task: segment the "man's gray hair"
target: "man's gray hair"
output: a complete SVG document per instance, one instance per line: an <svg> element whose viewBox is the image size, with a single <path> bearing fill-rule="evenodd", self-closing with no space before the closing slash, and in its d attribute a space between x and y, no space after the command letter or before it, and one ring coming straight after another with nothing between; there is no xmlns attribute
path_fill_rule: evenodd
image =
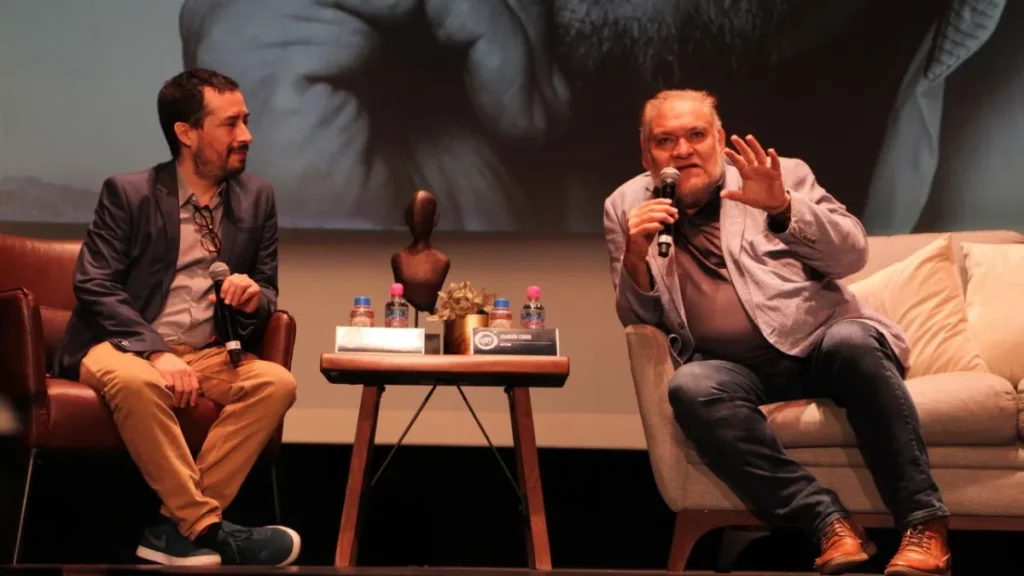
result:
<svg viewBox="0 0 1024 576"><path fill-rule="evenodd" d="M696 102L704 106L713 120L713 127L716 133L722 125L717 109L717 99L708 92L699 90L685 89L683 90L665 90L658 93L646 102L643 109L641 120L641 142L645 144L649 134L650 120L657 109L669 102L681 100Z"/></svg>

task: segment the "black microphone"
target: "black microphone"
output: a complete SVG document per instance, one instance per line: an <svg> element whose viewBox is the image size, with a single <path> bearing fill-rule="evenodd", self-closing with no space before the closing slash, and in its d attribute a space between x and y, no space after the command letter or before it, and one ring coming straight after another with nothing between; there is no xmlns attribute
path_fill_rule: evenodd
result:
<svg viewBox="0 0 1024 576"><path fill-rule="evenodd" d="M237 367L241 360L242 351L240 343L234 335L234 320L232 308L224 302L221 293L223 282L230 274L229 267L224 263L219 261L213 263L210 268L209 275L214 284L214 288L216 296L215 312L221 319L221 323L224 327L226 340L225 346L233 366Z"/></svg>
<svg viewBox="0 0 1024 576"><path fill-rule="evenodd" d="M680 175L678 170L671 166L663 169L660 173L660 178L659 197L668 199L674 202L676 193L676 185ZM673 244L673 224L664 224L662 230L657 239L659 256L663 258L667 257Z"/></svg>

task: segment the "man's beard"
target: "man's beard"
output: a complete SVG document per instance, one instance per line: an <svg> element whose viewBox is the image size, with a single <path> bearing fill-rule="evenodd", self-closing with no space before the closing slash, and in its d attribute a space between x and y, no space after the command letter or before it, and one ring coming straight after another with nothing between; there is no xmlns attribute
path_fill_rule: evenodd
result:
<svg viewBox="0 0 1024 576"><path fill-rule="evenodd" d="M718 175L708 174L708 178L707 182L692 187L692 189L683 191L683 188L677 188L676 198L676 202L679 207L685 210L689 209L692 210L698 209L708 202L713 196L718 188L724 184L725 164L723 159Z"/></svg>
<svg viewBox="0 0 1024 576"><path fill-rule="evenodd" d="M576 84L602 71L626 71L632 79L658 86L673 86L695 81L703 75L702 71L729 71L741 73L756 70L828 39L834 30L848 22L852 13L863 8L867 0L824 3L817 0L735 0L725 3L719 0L554 0L553 14L559 63ZM793 22L802 22L800 29L794 29Z"/></svg>
<svg viewBox="0 0 1024 576"><path fill-rule="evenodd" d="M677 191L676 200L678 207L684 210L695 210L700 208L710 200L718 184L717 182L713 182L694 187L694 189L686 191L681 190Z"/></svg>
<svg viewBox="0 0 1024 576"><path fill-rule="evenodd" d="M240 166L231 166L232 153L242 148L229 147L223 156L219 156L200 143L193 154L193 166L197 175L208 180L218 182L232 176L236 176L245 171L245 159L242 160Z"/></svg>

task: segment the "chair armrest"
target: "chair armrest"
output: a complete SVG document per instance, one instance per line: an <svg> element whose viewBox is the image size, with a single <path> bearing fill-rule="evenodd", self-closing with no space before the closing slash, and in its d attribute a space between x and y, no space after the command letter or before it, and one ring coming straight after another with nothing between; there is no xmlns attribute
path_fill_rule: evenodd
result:
<svg viewBox="0 0 1024 576"><path fill-rule="evenodd" d="M293 356L297 327L294 317L284 310L276 310L265 327L259 350L259 357L264 360L276 363L290 370ZM262 453L262 457L273 461L279 452L283 436L284 423L282 422L275 430Z"/></svg>
<svg viewBox="0 0 1024 576"><path fill-rule="evenodd" d="M276 310L266 325L260 346L259 357L264 360L276 363L290 370L291 366L297 329L297 325L293 317L286 310Z"/></svg>
<svg viewBox="0 0 1024 576"><path fill-rule="evenodd" d="M46 371L45 348L40 311L32 293L22 288L0 291L0 333L3 344L0 348L0 393L8 396L17 403L25 402L46 401Z"/></svg>
<svg viewBox="0 0 1024 576"><path fill-rule="evenodd" d="M668 399L668 385L675 371L666 334L651 325L630 325L625 330L632 376L636 393L639 411L654 475L660 493L670 508L677 511L682 508L686 474L689 468L686 457L688 444L676 420Z"/></svg>

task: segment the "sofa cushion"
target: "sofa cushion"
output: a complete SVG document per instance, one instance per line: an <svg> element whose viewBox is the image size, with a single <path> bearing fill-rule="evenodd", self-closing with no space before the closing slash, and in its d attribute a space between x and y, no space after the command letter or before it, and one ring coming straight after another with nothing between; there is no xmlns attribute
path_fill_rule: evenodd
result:
<svg viewBox="0 0 1024 576"><path fill-rule="evenodd" d="M873 274L888 266L902 261L945 235L951 236L955 252L959 254L961 244L969 242L991 244L1024 243L1024 235L1016 231L1004 230L977 230L965 231L898 234L894 235L873 235L868 237L869 259L863 268L843 279L843 283L848 285ZM962 283L966 285L966 275L959 260Z"/></svg>
<svg viewBox="0 0 1024 576"><path fill-rule="evenodd" d="M920 417L924 440L929 446L1014 445L1020 429L1018 421L1018 395L1013 386L1005 379L993 374L980 372L960 372L924 376L910 379L906 383ZM856 447L855 437L846 420L844 411L829 400L798 400L770 404L762 407L772 428L786 447Z"/></svg>
<svg viewBox="0 0 1024 576"><path fill-rule="evenodd" d="M1024 378L1024 307L1020 303L1020 298L1024 291L1024 244L997 244L963 243L964 263L967 278L966 299L969 332L989 370L1013 382Z"/></svg>
<svg viewBox="0 0 1024 576"><path fill-rule="evenodd" d="M908 371L909 378L931 374L968 371L988 372L977 346L968 332L966 303L951 236L946 234L909 257L849 286L862 302L899 325L906 333L911 350Z"/></svg>

